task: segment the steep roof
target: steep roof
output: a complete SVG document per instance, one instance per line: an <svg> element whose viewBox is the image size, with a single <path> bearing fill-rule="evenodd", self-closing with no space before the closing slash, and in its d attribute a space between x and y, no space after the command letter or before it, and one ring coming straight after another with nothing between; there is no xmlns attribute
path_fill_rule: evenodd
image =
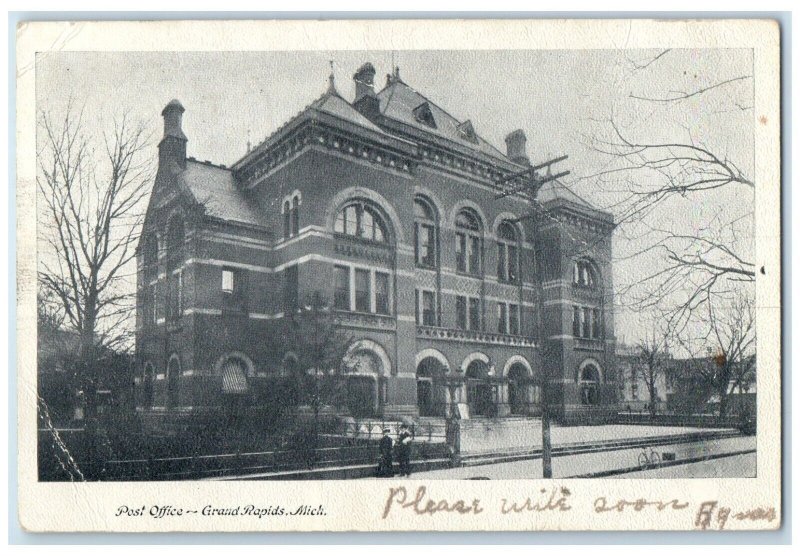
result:
<svg viewBox="0 0 800 556"><path fill-rule="evenodd" d="M473 132L472 123L468 120L461 122L417 91L395 76L377 95L379 100L380 112L386 117L403 123L417 129L454 142L460 145L483 153L506 162L511 162L505 154ZM432 116L435 127L425 123L427 115Z"/></svg>
<svg viewBox="0 0 800 556"><path fill-rule="evenodd" d="M594 206L577 194L570 188L558 180L553 180L543 185L538 195L538 199L542 204L561 199L593 210L597 210Z"/></svg>
<svg viewBox="0 0 800 556"><path fill-rule="evenodd" d="M186 163L186 169L177 176L181 182L193 196L196 201L205 207L206 212L209 216L254 226L267 227L268 223L262 212L258 210L258 204L237 186L231 170L189 159Z"/></svg>

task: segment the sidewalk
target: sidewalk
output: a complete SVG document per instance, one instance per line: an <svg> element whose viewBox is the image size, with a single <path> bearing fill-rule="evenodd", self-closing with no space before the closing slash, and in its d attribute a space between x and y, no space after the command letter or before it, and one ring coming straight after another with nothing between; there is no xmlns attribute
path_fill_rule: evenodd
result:
<svg viewBox="0 0 800 556"><path fill-rule="evenodd" d="M552 458L553 478L573 477L586 474L628 469L638 465L638 458L642 448L627 449L570 455ZM524 479L537 479L542 477L542 464L541 459L526 460L502 463L445 469L416 473L412 475L411 480L426 479L476 479L483 478L497 480ZM736 437L723 439L661 446L656 448L657 453L675 452L677 461L682 460L717 456L756 450L756 437ZM669 475L669 471L664 472L667 477L679 477L677 467L675 475Z"/></svg>

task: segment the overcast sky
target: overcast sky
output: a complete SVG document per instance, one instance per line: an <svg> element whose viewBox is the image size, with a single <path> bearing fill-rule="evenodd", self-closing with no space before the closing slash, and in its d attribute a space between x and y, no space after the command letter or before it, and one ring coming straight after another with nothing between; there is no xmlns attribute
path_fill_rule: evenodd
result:
<svg viewBox="0 0 800 556"><path fill-rule="evenodd" d="M371 61L377 69L376 86L381 89L394 57L403 80L460 120L470 119L477 133L504 151L504 135L520 127L527 133L530 158L536 162L567 153L570 158L559 167L573 172L566 180L581 196L603 208L616 202L614 194L600 194L595 180L585 178L606 167L608 160L590 148L587 139L607 132L605 121L613 114L635 138L685 140L691 137L728 156L747 174L752 176L753 79L742 79L675 105L637 101L630 96L663 97L673 91L695 91L727 79L753 75L751 50L722 50L672 50L648 65L661 51L431 51L362 52L52 53L37 57L37 107L54 115L62 114L69 100L84 108L84 122L93 129L106 130L112 118L125 112L146 121L153 131L153 158L161 130L161 108L174 97L185 106L184 123L189 156L230 165L245 153L248 139L257 144L325 91L332 59L337 88L348 101L353 97L352 75L363 62ZM720 211L745 215L752 211L753 197L736 192L674 202L658 217L688 228L701 226ZM617 336L629 343L637 339L641 324L639 316L618 310ZM636 282L648 262L625 260L615 265L616 283ZM622 257L636 247L634 242L617 238L614 251ZM752 233L741 240L748 245Z"/></svg>

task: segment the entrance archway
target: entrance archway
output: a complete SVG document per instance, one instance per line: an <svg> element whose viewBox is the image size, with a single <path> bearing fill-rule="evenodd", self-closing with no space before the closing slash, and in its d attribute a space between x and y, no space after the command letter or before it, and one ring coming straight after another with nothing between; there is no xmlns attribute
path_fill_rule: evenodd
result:
<svg viewBox="0 0 800 556"><path fill-rule="evenodd" d="M372 417L380 415L382 406L386 401L386 381L385 376L389 371L390 360L384 349L377 343L367 340L363 340L353 345L346 356L344 362L347 371L345 401L349 413L354 417Z"/></svg>
<svg viewBox="0 0 800 556"><path fill-rule="evenodd" d="M429 356L419 362L416 373L417 381L417 403L420 416L442 416L446 415L447 399L445 380L446 367L436 358Z"/></svg>
<svg viewBox="0 0 800 556"><path fill-rule="evenodd" d="M531 378L527 369L520 363L514 363L510 368L508 372L508 401L511 414L520 415L527 414L530 400Z"/></svg>
<svg viewBox="0 0 800 556"><path fill-rule="evenodd" d="M580 369L580 397L582 405L596 405L598 402L598 387L600 383L600 371L594 363L587 363Z"/></svg>
<svg viewBox="0 0 800 556"><path fill-rule="evenodd" d="M489 416L494 414L494 404L492 387L488 376L489 368L487 363L481 360L476 359L469 363L465 375L467 386L467 401L470 410L470 414L476 416Z"/></svg>

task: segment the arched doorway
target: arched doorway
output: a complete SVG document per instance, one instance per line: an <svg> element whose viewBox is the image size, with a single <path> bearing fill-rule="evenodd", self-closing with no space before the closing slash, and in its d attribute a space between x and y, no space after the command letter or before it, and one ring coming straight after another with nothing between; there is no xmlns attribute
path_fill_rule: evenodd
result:
<svg viewBox="0 0 800 556"><path fill-rule="evenodd" d="M598 403L598 389L600 382L600 371L594 363L587 363L581 368L579 381L580 391L580 399L582 405L594 405Z"/></svg>
<svg viewBox="0 0 800 556"><path fill-rule="evenodd" d="M348 370L346 381L346 405L349 412L353 417L371 417L379 415L381 405L385 397L382 393L384 389L382 376L383 374L382 363L379 357L374 353L365 349L360 349L348 355L346 363Z"/></svg>
<svg viewBox="0 0 800 556"><path fill-rule="evenodd" d="M508 372L508 401L511 414L520 415L528 414L530 400L531 378L527 369L520 363L514 363L510 368Z"/></svg>
<svg viewBox="0 0 800 556"><path fill-rule="evenodd" d="M169 362L167 370L167 394L166 405L170 410L176 406L178 399L178 392L181 369L180 362L177 356L173 356Z"/></svg>
<svg viewBox="0 0 800 556"><path fill-rule="evenodd" d="M494 412L494 404L492 388L488 375L489 369L487 363L481 360L473 360L468 366L465 375L467 386L467 401L470 410L470 414L476 416L491 416Z"/></svg>
<svg viewBox="0 0 800 556"><path fill-rule="evenodd" d="M426 357L419 362L416 373L417 381L417 403L420 416L444 416L446 412L447 398L445 379L446 367L436 357Z"/></svg>

